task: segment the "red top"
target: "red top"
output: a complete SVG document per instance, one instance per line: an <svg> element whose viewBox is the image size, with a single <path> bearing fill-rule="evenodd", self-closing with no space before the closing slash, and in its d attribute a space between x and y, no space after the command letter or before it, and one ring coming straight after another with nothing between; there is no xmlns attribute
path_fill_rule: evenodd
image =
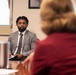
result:
<svg viewBox="0 0 76 75"><path fill-rule="evenodd" d="M52 34L48 36L45 40L38 42L36 47L35 49L35 53L34 58L32 64L32 70L31 68L32 72L32 75L76 75L76 33L52 33Z"/></svg>

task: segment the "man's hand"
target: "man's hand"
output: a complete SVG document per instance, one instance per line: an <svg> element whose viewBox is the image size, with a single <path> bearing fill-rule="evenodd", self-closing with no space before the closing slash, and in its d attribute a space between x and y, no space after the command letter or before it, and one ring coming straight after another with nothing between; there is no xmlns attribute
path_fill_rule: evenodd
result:
<svg viewBox="0 0 76 75"><path fill-rule="evenodd" d="M18 60L19 59L23 57L23 55L21 54L16 54L15 57L16 55Z"/></svg>

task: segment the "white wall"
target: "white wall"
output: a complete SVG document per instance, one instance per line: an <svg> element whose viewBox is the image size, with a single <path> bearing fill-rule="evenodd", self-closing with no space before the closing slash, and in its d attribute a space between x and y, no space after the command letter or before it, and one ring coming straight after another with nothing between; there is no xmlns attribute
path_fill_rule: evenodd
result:
<svg viewBox="0 0 76 75"><path fill-rule="evenodd" d="M17 17L20 16L24 15L28 17L29 21L29 24L28 29L33 32L36 33L37 37L40 39L44 39L46 37L42 32L40 28L40 9L29 9L28 6L28 0L14 0L13 13L13 32L17 30L17 28L15 22Z"/></svg>

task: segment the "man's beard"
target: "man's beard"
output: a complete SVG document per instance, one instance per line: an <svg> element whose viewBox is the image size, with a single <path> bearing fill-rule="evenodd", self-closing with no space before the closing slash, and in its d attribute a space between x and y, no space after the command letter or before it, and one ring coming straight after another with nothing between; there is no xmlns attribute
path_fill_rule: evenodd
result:
<svg viewBox="0 0 76 75"><path fill-rule="evenodd" d="M18 26L18 30L21 32L23 32L27 29L25 28L19 28Z"/></svg>

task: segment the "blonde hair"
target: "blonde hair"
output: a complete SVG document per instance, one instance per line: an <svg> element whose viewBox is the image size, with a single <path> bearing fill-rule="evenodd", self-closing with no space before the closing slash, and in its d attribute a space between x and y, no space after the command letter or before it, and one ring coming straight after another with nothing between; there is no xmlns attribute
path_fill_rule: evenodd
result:
<svg viewBox="0 0 76 75"><path fill-rule="evenodd" d="M76 32L76 15L72 12L74 12L71 0L43 0L41 4L41 8L40 6L41 9L41 13L40 13L42 24L42 29L44 33L49 34L53 32Z"/></svg>

